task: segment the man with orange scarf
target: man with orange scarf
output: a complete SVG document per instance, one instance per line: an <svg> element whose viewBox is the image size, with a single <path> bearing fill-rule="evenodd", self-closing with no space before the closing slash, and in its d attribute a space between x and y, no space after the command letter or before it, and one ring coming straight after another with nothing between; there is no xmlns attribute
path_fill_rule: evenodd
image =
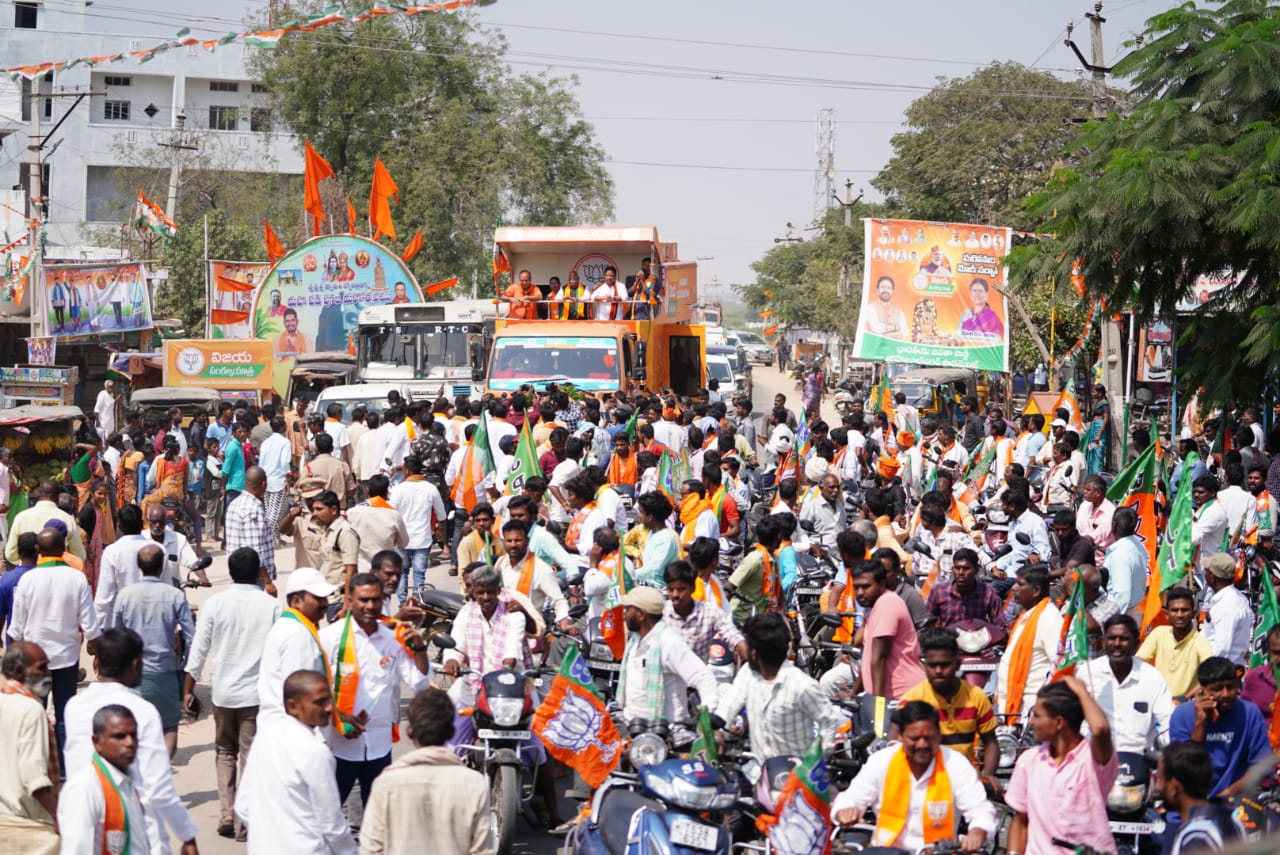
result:
<svg viewBox="0 0 1280 855"><path fill-rule="evenodd" d="M706 487L700 480L687 480L680 485L679 518L681 529L681 545L685 550L697 537L707 537L718 541L720 536L720 525L710 502L705 498Z"/></svg>
<svg viewBox="0 0 1280 855"><path fill-rule="evenodd" d="M1028 568L1020 572L1013 586L1013 596L1022 610L1011 628L1007 647L998 666L998 689L996 713L1020 716L1027 714L1035 702L1037 692L1049 679L1055 669L1062 626L1062 615L1049 597L1049 577L1046 569Z"/></svg>
<svg viewBox="0 0 1280 855"><path fill-rule="evenodd" d="M757 543L742 560L728 581L726 589L730 594L737 592L738 596L733 600L733 618L739 625L754 613L762 613L766 611L780 611L782 607L782 588L780 575L774 555L778 548L784 533L782 524L776 515L768 515L757 526L756 537Z"/></svg>
<svg viewBox="0 0 1280 855"><path fill-rule="evenodd" d="M868 809L873 808L877 819L871 845L913 851L958 837L958 820L963 817L970 831L960 839L961 852L979 852L988 838L995 835L999 823L975 769L963 753L942 748L938 710L921 700L904 703L894 715L902 743L896 748L873 753L846 791L836 796L831 807L835 822L844 827L858 823Z"/></svg>

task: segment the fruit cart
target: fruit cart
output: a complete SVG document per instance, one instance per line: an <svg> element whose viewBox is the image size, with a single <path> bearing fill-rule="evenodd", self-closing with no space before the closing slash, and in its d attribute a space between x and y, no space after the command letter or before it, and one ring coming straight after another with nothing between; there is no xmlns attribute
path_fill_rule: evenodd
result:
<svg viewBox="0 0 1280 855"><path fill-rule="evenodd" d="M29 405L0 410L0 445L13 451L13 461L20 474L21 489L28 492L42 480L61 481L65 473L76 432L85 417L79 407L65 406ZM15 495L10 501L11 515L17 503ZM15 482L15 493L20 489Z"/></svg>

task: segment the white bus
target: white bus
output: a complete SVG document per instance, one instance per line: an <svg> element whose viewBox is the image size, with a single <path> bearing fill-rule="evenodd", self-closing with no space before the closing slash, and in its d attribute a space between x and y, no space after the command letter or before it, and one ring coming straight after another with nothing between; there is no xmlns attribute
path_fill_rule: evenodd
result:
<svg viewBox="0 0 1280 855"><path fill-rule="evenodd" d="M491 300L457 300L447 302L392 304L367 307L360 312L357 333L357 349L360 380L366 382L394 382L407 386L417 400L464 395L480 398L496 308Z"/></svg>

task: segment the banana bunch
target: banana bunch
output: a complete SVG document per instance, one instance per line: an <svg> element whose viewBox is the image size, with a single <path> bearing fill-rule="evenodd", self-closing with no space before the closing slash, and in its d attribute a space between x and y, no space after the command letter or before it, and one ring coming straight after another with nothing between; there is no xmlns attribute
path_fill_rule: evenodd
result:
<svg viewBox="0 0 1280 855"><path fill-rule="evenodd" d="M54 451L57 446L57 441L53 436L37 437L32 436L30 439L31 449L40 454L48 454Z"/></svg>
<svg viewBox="0 0 1280 855"><path fill-rule="evenodd" d="M14 451L22 447L23 441L23 437L16 435L12 435L4 438L2 443L4 447Z"/></svg>

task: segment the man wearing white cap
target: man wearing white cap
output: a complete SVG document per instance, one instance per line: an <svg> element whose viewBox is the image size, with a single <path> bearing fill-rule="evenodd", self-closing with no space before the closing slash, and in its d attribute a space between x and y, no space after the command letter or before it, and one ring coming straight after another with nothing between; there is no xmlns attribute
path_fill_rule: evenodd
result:
<svg viewBox="0 0 1280 855"><path fill-rule="evenodd" d="M1051 423L1051 439L1043 444L1033 459L1035 465L1046 468L1052 466L1052 451L1055 444L1062 441L1068 428L1067 422L1062 419L1054 419Z"/></svg>
<svg viewBox="0 0 1280 855"><path fill-rule="evenodd" d="M677 632L669 631L662 619L665 604L663 596L655 587L637 586L622 597L623 615L628 631L627 645L623 656L617 697L621 701L623 718L629 721L638 719L675 721L687 721L691 718L687 696L687 686L697 690L701 704L714 708L718 699L718 684L706 664L695 655Z"/></svg>
<svg viewBox="0 0 1280 855"><path fill-rule="evenodd" d="M285 591L287 606L267 635L258 674L258 719L259 725L273 715L283 715L283 688L285 680L295 671L306 670L329 674L329 662L317 635L317 623L325 616L329 598L337 592L336 587L325 580L316 568L299 567L289 575Z"/></svg>

